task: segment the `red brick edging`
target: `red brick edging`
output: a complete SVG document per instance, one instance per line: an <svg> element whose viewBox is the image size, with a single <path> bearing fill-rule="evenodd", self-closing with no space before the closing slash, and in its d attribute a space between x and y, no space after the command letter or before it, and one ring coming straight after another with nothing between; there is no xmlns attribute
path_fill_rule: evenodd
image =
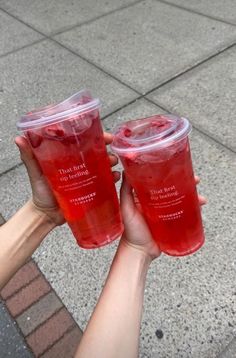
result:
<svg viewBox="0 0 236 358"><path fill-rule="evenodd" d="M10 314L16 322L30 349L35 357L50 358L70 358L74 357L75 352L82 335L82 332L70 314L56 294L34 261L32 259L22 266L18 271L3 289L0 293L0 296L5 304ZM0 226L4 222L0 214Z"/></svg>

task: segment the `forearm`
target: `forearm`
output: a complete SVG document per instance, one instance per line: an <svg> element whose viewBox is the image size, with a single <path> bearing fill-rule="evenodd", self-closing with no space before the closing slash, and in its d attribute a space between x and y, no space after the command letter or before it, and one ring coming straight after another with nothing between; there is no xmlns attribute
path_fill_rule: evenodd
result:
<svg viewBox="0 0 236 358"><path fill-rule="evenodd" d="M55 226L46 215L40 212L36 209L31 201L29 201L6 223L0 228L0 290L14 274L26 261L33 253L38 246L39 246L43 239Z"/></svg>
<svg viewBox="0 0 236 358"><path fill-rule="evenodd" d="M95 310L90 320L80 343L76 356L78 358L93 358L97 357L110 358L122 358L127 357L132 358L138 356L139 339L145 283L148 268L151 261L144 253L137 249L132 248L121 242L113 263L105 285Z"/></svg>

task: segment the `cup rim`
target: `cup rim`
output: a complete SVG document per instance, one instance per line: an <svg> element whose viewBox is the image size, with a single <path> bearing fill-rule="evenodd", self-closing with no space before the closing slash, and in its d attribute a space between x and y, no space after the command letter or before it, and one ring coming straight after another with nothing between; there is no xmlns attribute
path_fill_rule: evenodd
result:
<svg viewBox="0 0 236 358"><path fill-rule="evenodd" d="M143 145L139 146L123 147L118 147L115 143L116 135L120 130L124 126L135 121L141 121L150 119L157 117L158 115L155 115L135 120L128 121L121 123L116 126L112 132L113 136L113 141L110 146L113 151L118 154L123 154L131 152L138 152L149 151L153 149L161 149L177 142L188 136L192 128L192 127L188 119L184 117L180 117L170 114L163 114L159 116L166 117L178 121L182 121L183 123L182 127L177 131L163 139L155 142L148 142ZM135 144L133 143L140 144L140 139L135 140L127 138L126 143Z"/></svg>
<svg viewBox="0 0 236 358"><path fill-rule="evenodd" d="M96 109L100 107L102 102L97 98L93 98L90 92L86 90L81 90L68 98L64 101L35 110L20 117L17 123L17 129L21 131L27 130L35 128L39 128L66 120L69 116L74 115L84 114ZM79 99L85 94L91 100L84 104L78 104ZM55 110L58 109L58 111L52 114L47 113L51 110Z"/></svg>

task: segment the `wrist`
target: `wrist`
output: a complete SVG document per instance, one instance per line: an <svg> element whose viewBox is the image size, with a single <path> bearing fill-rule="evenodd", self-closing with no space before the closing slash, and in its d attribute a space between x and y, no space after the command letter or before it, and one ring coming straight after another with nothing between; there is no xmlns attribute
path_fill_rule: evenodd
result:
<svg viewBox="0 0 236 358"><path fill-rule="evenodd" d="M57 225L47 213L42 209L35 204L32 198L26 203L26 206L28 206L34 216L40 218L41 224L46 226L51 230L57 226Z"/></svg>
<svg viewBox="0 0 236 358"><path fill-rule="evenodd" d="M114 287L123 286L123 291L119 293L123 296L124 292L128 292L129 298L129 302L132 302L132 306L134 305L138 297L142 296L145 285L147 273L151 262L151 258L147 254L133 246L126 243L123 237L120 242L111 267L109 275L107 281L107 287L116 286ZM109 277L112 276L112 279Z"/></svg>
<svg viewBox="0 0 236 358"><path fill-rule="evenodd" d="M142 261L147 267L149 267L153 259L140 245L137 245L129 242L124 235L121 238L119 245L119 249L120 248L128 252L130 255L138 260Z"/></svg>
<svg viewBox="0 0 236 358"><path fill-rule="evenodd" d="M4 225L12 228L12 239L17 242L16 248L28 247L35 244L38 245L45 237L56 225L50 218L47 214L37 208L34 204L31 198L23 207L19 209L15 215Z"/></svg>

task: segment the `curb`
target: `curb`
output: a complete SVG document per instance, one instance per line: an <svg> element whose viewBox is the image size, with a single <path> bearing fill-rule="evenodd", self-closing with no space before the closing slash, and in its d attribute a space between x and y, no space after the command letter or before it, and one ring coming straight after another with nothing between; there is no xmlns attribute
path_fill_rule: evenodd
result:
<svg viewBox="0 0 236 358"><path fill-rule="evenodd" d="M82 336L82 332L75 321L36 264L32 258L27 263L22 266L14 276L0 292L0 296L11 317L15 320L20 331L34 357L51 358L65 357L70 358L74 357L75 351ZM0 213L0 226L5 222Z"/></svg>

